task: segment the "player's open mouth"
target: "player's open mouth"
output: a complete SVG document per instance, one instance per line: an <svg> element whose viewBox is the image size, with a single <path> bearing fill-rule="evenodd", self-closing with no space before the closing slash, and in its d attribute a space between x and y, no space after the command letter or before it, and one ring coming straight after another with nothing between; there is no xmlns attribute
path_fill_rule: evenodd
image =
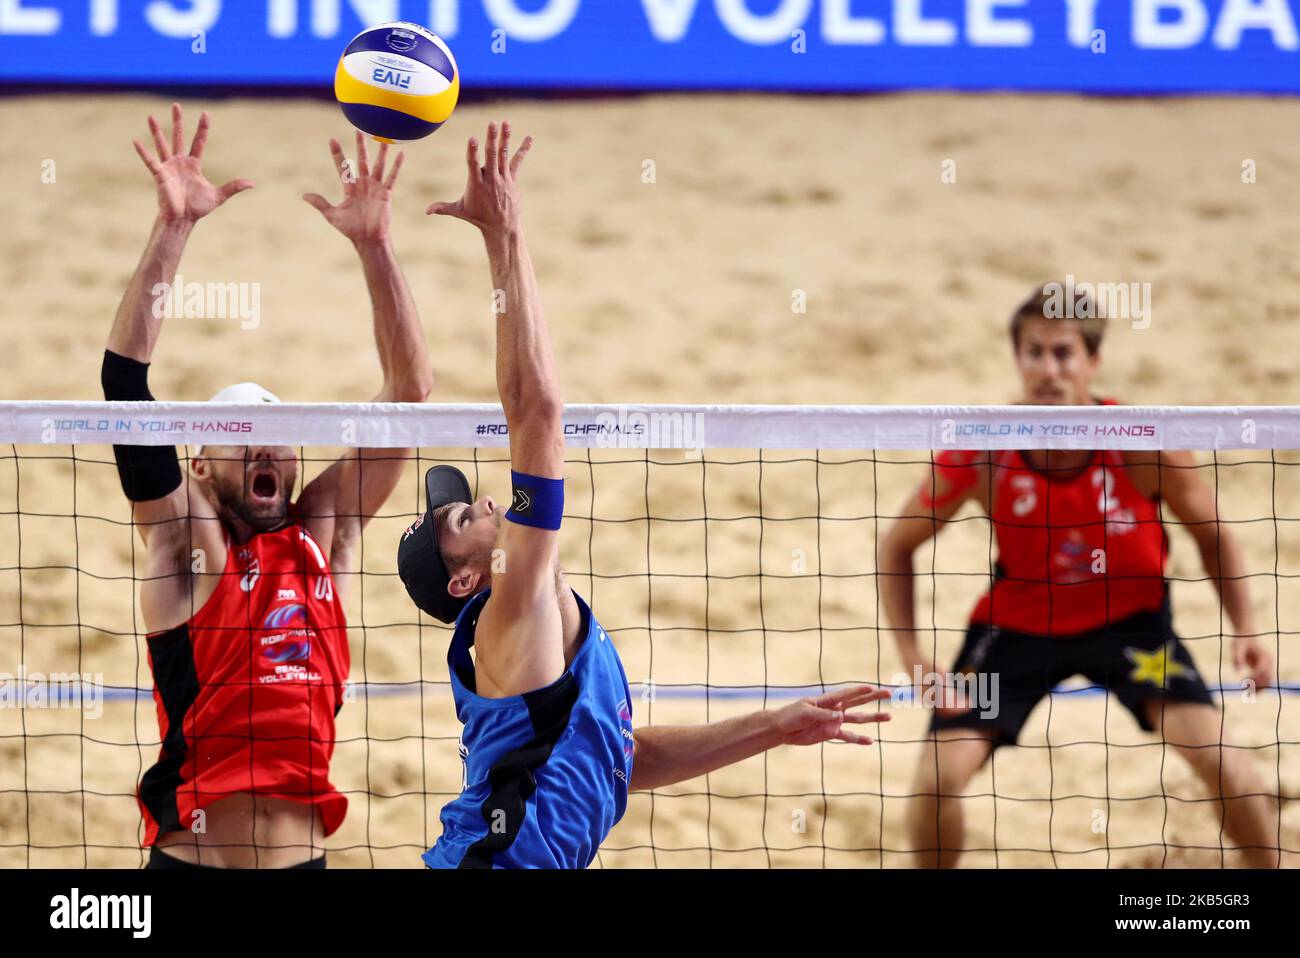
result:
<svg viewBox="0 0 1300 958"><path fill-rule="evenodd" d="M259 501L274 501L278 495L278 478L274 472L258 472L253 477L250 489L252 498Z"/></svg>

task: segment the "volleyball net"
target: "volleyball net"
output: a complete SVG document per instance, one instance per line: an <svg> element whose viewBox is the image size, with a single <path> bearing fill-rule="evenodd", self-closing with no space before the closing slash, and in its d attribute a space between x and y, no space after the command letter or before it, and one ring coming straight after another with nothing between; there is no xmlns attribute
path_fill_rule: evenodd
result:
<svg viewBox="0 0 1300 958"><path fill-rule="evenodd" d="M1175 626L1214 696L1220 747L1246 756L1276 807L1276 843L1285 861L1300 848L1300 821L1289 807L1300 743L1300 666L1293 651L1300 622L1300 409L1284 407L843 407L574 405L566 408L566 501L560 563L619 649L632 686L635 725L715 721L858 681L892 687L892 722L878 727L878 744L781 748L679 786L635 794L597 859L602 867L896 867L914 861L910 819L932 711L899 651L883 610L878 548L905 503L949 450L1188 450L1245 556L1245 577L1262 644L1278 662L1278 686L1257 689L1234 667L1231 634L1218 594L1185 527L1156 500L1170 542L1167 568ZM413 867L438 835L438 812L460 789L459 735L445 666L449 628L416 612L395 572L397 539L424 507L421 476L437 461L462 467L476 494L505 500L510 490L507 425L497 405L278 404L0 402L0 867L134 867L144 862L136 787L161 747L138 595L146 574L144 552L119 485L111 444L174 444L180 453L201 445L288 446L296 452L304 485L350 448L416 449L396 492L367 527L346 605L353 662L330 772L349 801L348 818L328 843L332 866ZM1078 676L1062 683L1033 710L1015 748L999 748L963 792L965 864L1004 867L1218 866L1233 863L1219 800L1159 736L1143 730L1105 690ZM975 604L997 575L996 531L984 512L968 506L914 555L916 622L926 660L951 669ZM1069 590L1044 554L1044 578L1062 596ZM1083 578L1108 574L1087 556Z"/></svg>

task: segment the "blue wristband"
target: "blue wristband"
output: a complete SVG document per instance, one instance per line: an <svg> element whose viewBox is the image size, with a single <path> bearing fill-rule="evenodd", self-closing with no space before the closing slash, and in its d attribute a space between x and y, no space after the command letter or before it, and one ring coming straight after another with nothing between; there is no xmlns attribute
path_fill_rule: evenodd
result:
<svg viewBox="0 0 1300 958"><path fill-rule="evenodd" d="M509 521L536 528L554 531L560 528L563 514L564 496L564 480L537 477L512 470L512 504L505 517Z"/></svg>

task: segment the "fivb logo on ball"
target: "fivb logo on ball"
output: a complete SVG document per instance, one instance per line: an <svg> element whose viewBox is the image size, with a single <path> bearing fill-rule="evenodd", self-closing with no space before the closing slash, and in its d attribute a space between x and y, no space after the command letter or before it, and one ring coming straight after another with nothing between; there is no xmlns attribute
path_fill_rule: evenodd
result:
<svg viewBox="0 0 1300 958"><path fill-rule="evenodd" d="M453 111L458 99L460 86L459 73L450 49L439 37L415 23L390 22L362 31L346 46L335 74L335 94L348 121L381 142L404 142L419 139L437 130Z"/></svg>

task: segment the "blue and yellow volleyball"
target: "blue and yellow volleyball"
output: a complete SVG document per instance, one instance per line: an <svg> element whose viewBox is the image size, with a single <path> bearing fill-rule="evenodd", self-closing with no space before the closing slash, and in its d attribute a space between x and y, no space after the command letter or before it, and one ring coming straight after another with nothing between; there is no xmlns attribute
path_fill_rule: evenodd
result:
<svg viewBox="0 0 1300 958"><path fill-rule="evenodd" d="M389 22L362 31L348 44L339 61L335 78L335 94L346 117L351 124L380 142L395 143L422 139L435 131L451 116L459 97L460 77L452 52L443 40L417 23Z"/></svg>

